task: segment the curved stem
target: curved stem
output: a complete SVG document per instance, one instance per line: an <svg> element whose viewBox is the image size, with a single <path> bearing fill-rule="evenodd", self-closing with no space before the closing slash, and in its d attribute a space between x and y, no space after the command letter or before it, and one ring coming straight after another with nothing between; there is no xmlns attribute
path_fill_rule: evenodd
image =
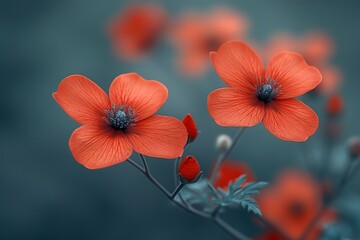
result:
<svg viewBox="0 0 360 240"><path fill-rule="evenodd" d="M148 174L149 172L149 167L145 158L142 154L137 154L139 155L141 160L144 167L144 169Z"/></svg>
<svg viewBox="0 0 360 240"><path fill-rule="evenodd" d="M173 200L180 191L185 185L186 184L180 183L176 188L171 195L171 200Z"/></svg>
<svg viewBox="0 0 360 240"><path fill-rule="evenodd" d="M213 184L215 180L221 165L223 161L227 158L234 148L236 144L246 129L247 128L240 128L240 129L234 137L231 145L226 151L219 156L215 163L215 165L209 177L209 182Z"/></svg>
<svg viewBox="0 0 360 240"><path fill-rule="evenodd" d="M176 159L174 163L174 180L175 186L177 186L179 181L178 176L178 168L180 160L180 157L176 158Z"/></svg>
<svg viewBox="0 0 360 240"><path fill-rule="evenodd" d="M150 172L145 158L143 155L139 154L143 164L145 168L143 168L138 164L128 157L127 163L128 162L137 169L141 172L166 196L176 205L181 208L188 212L201 217L212 220L218 225L226 232L230 234L239 240L251 240L250 238L235 229L229 225L225 222L217 215L220 209L214 211L217 211L211 215L201 211L194 208L190 204L185 204L174 199L176 195L182 188L185 184L179 184L172 194L167 190L152 176Z"/></svg>
<svg viewBox="0 0 360 240"><path fill-rule="evenodd" d="M169 198L171 197L171 193L166 189L153 177L149 171L146 171L146 169L141 168L138 164L129 158L127 161L128 162L142 172L153 184Z"/></svg>

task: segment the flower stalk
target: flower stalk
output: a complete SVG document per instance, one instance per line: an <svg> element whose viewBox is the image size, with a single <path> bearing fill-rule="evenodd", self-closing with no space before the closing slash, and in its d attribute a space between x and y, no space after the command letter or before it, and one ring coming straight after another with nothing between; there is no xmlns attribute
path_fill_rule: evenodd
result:
<svg viewBox="0 0 360 240"><path fill-rule="evenodd" d="M215 163L215 165L213 171L210 173L209 180L210 183L213 184L216 178L219 171L221 165L223 161L227 158L234 148L236 144L246 129L247 128L240 128L236 135L234 137L232 143L228 149L219 156Z"/></svg>
<svg viewBox="0 0 360 240"><path fill-rule="evenodd" d="M181 202L175 200L176 196L185 185L184 183L180 183L172 193L171 193L160 183L153 177L151 173L146 160L143 155L139 154L141 160L143 165L143 167L131 159L129 157L127 161L129 163L141 172L149 179L151 183L155 186L171 201L176 205L186 211L198 216L208 219L212 221L222 229L239 240L251 240L251 239L239 231L235 229L228 224L224 221L218 216L218 211L221 209L216 210L211 214L206 213L198 210L193 207L184 200L184 198Z"/></svg>

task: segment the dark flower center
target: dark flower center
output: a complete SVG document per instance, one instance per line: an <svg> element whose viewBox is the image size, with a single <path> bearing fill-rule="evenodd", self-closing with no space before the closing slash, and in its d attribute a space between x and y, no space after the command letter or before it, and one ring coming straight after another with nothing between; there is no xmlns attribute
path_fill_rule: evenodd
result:
<svg viewBox="0 0 360 240"><path fill-rule="evenodd" d="M306 210L306 208L302 202L298 201L295 201L291 203L289 207L290 214L295 217L300 217L304 215Z"/></svg>
<svg viewBox="0 0 360 240"><path fill-rule="evenodd" d="M280 85L276 86L277 82L268 78L267 78L266 82L261 84L257 88L257 95L258 99L266 103L268 103L270 102L278 95L279 91Z"/></svg>
<svg viewBox="0 0 360 240"><path fill-rule="evenodd" d="M131 107L120 105L119 109L115 106L117 105L112 105L112 109L107 109L104 111L106 115L106 117L104 117L105 121L113 128L117 130L123 130L127 129L130 125L134 124L137 120L134 116L135 115L135 111L130 108Z"/></svg>

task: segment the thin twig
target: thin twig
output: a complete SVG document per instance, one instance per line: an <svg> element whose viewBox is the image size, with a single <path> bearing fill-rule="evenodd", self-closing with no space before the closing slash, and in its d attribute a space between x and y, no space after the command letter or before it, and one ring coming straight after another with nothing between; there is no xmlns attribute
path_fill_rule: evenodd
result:
<svg viewBox="0 0 360 240"><path fill-rule="evenodd" d="M174 180L175 186L177 186L179 181L178 174L179 176L178 171L178 166L180 161L180 157L176 158L176 159L174 163Z"/></svg>
<svg viewBox="0 0 360 240"><path fill-rule="evenodd" d="M144 167L144 170L149 173L149 167L145 158L142 154L137 154L139 155L141 160Z"/></svg>
<svg viewBox="0 0 360 240"><path fill-rule="evenodd" d="M145 170L140 167L137 163L130 159L128 159L127 162L134 166L142 172L156 187L160 190L169 198L171 197L171 193L166 189L152 176L150 172Z"/></svg>
<svg viewBox="0 0 360 240"><path fill-rule="evenodd" d="M222 220L221 218L217 216L217 212L214 216L198 210L194 208L188 204L186 205L181 202L176 201L174 198L181 189L182 188L181 183L174 191L172 195L169 191L164 188L151 174L147 164L144 156L140 155L142 161L145 169L144 169L138 164L129 158L127 161L133 166L139 170L166 196L176 205L184 210L193 214L213 221L219 226L226 232L230 234L239 240L251 240L250 238L235 229Z"/></svg>
<svg viewBox="0 0 360 240"><path fill-rule="evenodd" d="M176 188L171 195L171 200L173 200L180 191L185 185L184 183L180 183Z"/></svg>

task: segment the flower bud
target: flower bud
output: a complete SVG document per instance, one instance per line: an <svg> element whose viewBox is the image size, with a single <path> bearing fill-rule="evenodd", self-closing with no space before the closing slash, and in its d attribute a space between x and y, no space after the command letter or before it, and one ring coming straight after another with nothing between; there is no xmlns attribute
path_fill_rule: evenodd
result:
<svg viewBox="0 0 360 240"><path fill-rule="evenodd" d="M351 138L348 142L348 149L350 156L352 159L356 158L360 156L360 137L355 137Z"/></svg>
<svg viewBox="0 0 360 240"><path fill-rule="evenodd" d="M178 171L179 177L181 181L182 182L186 184L187 183L193 183L195 182L201 177L202 173L201 169L199 164L195 157L191 156L187 156L185 157L184 157L178 167Z"/></svg>
<svg viewBox="0 0 360 240"><path fill-rule="evenodd" d="M222 135L219 135L216 141L216 149L222 152L223 152L229 149L232 144L232 140L229 136L225 134L220 134Z"/></svg>
<svg viewBox="0 0 360 240"><path fill-rule="evenodd" d="M186 128L187 129L189 142L191 142L195 140L199 133L197 127L193 118L190 114L187 114L182 121Z"/></svg>
<svg viewBox="0 0 360 240"><path fill-rule="evenodd" d="M341 96L342 95L336 94L332 94L328 99L326 105L326 110L329 115L334 116L340 115L342 111L344 106L343 100Z"/></svg>

